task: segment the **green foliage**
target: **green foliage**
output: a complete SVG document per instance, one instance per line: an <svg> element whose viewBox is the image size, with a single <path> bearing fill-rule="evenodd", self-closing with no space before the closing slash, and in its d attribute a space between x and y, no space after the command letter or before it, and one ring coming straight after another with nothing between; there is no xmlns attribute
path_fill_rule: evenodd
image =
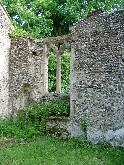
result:
<svg viewBox="0 0 124 165"><path fill-rule="evenodd" d="M5 137L3 136L7 136L19 138L30 138L34 137L34 138L40 135L45 133L46 123L47 117L52 115L57 116L69 116L70 106L69 98L63 98L55 101L53 101L46 103L38 105L35 105L31 108L19 111L19 112L16 118L12 120L7 119L5 120L1 120L0 123L0 136Z"/></svg>
<svg viewBox="0 0 124 165"><path fill-rule="evenodd" d="M66 52L62 55L61 61L62 61L61 69L61 73L62 87L62 91L63 93L71 91L70 90L70 53ZM49 92L55 92L56 90L56 56L53 54L51 54L49 58L49 62L48 67L49 68L48 73L48 77L49 85L48 83Z"/></svg>
<svg viewBox="0 0 124 165"><path fill-rule="evenodd" d="M88 129L87 120L86 118L82 118L81 123L81 127L84 134L83 140L86 141L87 141L87 133Z"/></svg>
<svg viewBox="0 0 124 165"><path fill-rule="evenodd" d="M13 21L13 23L16 27L21 29L27 32L29 36L30 36L33 38L40 38L44 37L49 36L51 35L52 27L52 21L49 17L50 15L49 11L44 10L44 3L43 1L31 0L33 1L25 0L2 0L2 1L6 8L9 14Z"/></svg>
<svg viewBox="0 0 124 165"><path fill-rule="evenodd" d="M19 28L16 28L10 32L10 36L15 37L20 37L29 36L27 32Z"/></svg>
<svg viewBox="0 0 124 165"><path fill-rule="evenodd" d="M55 92L56 90L56 64L57 60L56 62L56 56L53 54L52 53L49 57L48 66L48 88L49 92Z"/></svg>
<svg viewBox="0 0 124 165"><path fill-rule="evenodd" d="M27 32L28 32L28 34L34 38L39 38L49 36L54 36L61 35L69 33L69 26L71 26L78 21L83 18L86 17L89 12L100 9L107 11L112 11L122 9L124 8L124 1L122 0L83 0L85 1L79 0L30 0L32 1L26 0L2 0L3 3L6 7L8 12L16 26Z"/></svg>
<svg viewBox="0 0 124 165"><path fill-rule="evenodd" d="M84 117L81 121L81 127L83 132L87 135L87 121Z"/></svg>
<svg viewBox="0 0 124 165"><path fill-rule="evenodd" d="M6 119L1 119L0 122L0 137L12 136L16 136L14 135L19 133L19 129L17 127L13 122L12 120Z"/></svg>
<svg viewBox="0 0 124 165"><path fill-rule="evenodd" d="M70 53L66 52L62 55L62 64L61 68L62 70L61 74L62 82L62 91L63 93L71 91L70 90Z"/></svg>

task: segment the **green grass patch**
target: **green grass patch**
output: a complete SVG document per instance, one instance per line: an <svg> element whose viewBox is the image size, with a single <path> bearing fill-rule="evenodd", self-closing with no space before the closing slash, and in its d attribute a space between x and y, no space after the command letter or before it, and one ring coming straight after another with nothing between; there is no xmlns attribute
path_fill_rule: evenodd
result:
<svg viewBox="0 0 124 165"><path fill-rule="evenodd" d="M41 164L48 165L76 165L74 164L81 165L123 165L124 163L124 150L122 149L111 147L104 148L104 147L88 144L82 144L82 142L78 139L72 139L67 141L55 139L55 138L44 136L40 136L42 137L35 139L37 140L23 141L17 141L6 143L0 147L0 164L3 165L7 164L8 165L21 165L19 164L26 165L43 165Z"/></svg>
<svg viewBox="0 0 124 165"><path fill-rule="evenodd" d="M0 121L0 165L73 165L77 164L78 165L124 165L124 149L107 146L108 147L97 145L93 145L89 143L82 143L82 139L77 139L61 140L51 137L45 135L45 125L46 119L49 115L60 116L64 115L68 117L70 107L69 103L69 99L59 99L58 100L39 105L36 105L31 108L26 109L19 112L16 118L12 119L5 119ZM83 126L85 123L83 121Z"/></svg>

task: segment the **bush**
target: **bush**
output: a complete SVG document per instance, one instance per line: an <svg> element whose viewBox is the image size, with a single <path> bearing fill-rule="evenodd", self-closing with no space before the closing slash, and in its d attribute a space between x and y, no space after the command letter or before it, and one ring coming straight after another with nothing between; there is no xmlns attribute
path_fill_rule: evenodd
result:
<svg viewBox="0 0 124 165"><path fill-rule="evenodd" d="M46 103L38 105L35 105L31 108L29 108L24 110L20 110L18 114L17 115L16 119L10 120L9 119L3 120L0 121L0 136L7 136L19 138L34 138L38 136L46 133L46 118L52 115L57 116L69 116L70 107L69 98L62 98L55 101L53 101Z"/></svg>
<svg viewBox="0 0 124 165"><path fill-rule="evenodd" d="M29 36L28 33L20 28L16 27L15 29L11 31L9 35L12 37L22 37Z"/></svg>

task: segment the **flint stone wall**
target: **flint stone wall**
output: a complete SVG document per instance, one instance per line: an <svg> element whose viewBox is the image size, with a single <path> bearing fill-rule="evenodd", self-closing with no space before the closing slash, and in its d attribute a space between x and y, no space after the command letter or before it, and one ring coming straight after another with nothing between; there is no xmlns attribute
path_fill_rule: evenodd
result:
<svg viewBox="0 0 124 165"><path fill-rule="evenodd" d="M8 16L7 15L5 10L1 4L0 2L0 116L7 115L8 113L8 89L9 91L8 86L8 59L10 44L10 40L8 34L11 28L11 23Z"/></svg>
<svg viewBox="0 0 124 165"><path fill-rule="evenodd" d="M34 101L38 102L42 96L43 94L44 83L43 79L43 75L44 69L43 71L44 66L43 59L43 41L37 42L38 41L33 41L27 38L21 38L15 39L17 38L12 38L11 41L11 47L9 57L9 104L10 114L16 113L18 109L20 109L24 108L28 106L28 102Z"/></svg>
<svg viewBox="0 0 124 165"><path fill-rule="evenodd" d="M105 141L109 141L113 145L124 146L124 11L120 11L111 14L103 13L89 16L89 17L81 21L71 28L72 39L71 56L71 89L70 93L71 101L71 113L72 123L71 132L72 136L74 136L82 134L81 127L81 121L86 119L87 125L87 132L88 140L97 143Z"/></svg>

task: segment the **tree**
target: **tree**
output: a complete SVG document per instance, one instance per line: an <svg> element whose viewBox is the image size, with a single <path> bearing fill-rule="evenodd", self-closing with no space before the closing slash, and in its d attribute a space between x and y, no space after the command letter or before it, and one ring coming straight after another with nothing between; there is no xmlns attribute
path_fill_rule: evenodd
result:
<svg viewBox="0 0 124 165"><path fill-rule="evenodd" d="M50 17L50 15L49 11L45 11L44 8L45 8L44 5L43 1L31 0L33 1L27 0L3 0L3 2L8 12L12 19L14 24L17 28L22 29L27 32L28 35L35 38L39 38L49 36L51 35L52 27L52 20L48 17Z"/></svg>
<svg viewBox="0 0 124 165"><path fill-rule="evenodd" d="M87 16L88 13L94 10L101 9L106 11L110 11L117 10L123 8L124 8L124 1L122 0L2 0L3 4L6 6L7 10L11 17L14 23L18 28L22 29L27 32L30 36L37 38L45 37L50 36L54 36L66 34L69 32L69 27L73 25L73 23L74 23Z"/></svg>

